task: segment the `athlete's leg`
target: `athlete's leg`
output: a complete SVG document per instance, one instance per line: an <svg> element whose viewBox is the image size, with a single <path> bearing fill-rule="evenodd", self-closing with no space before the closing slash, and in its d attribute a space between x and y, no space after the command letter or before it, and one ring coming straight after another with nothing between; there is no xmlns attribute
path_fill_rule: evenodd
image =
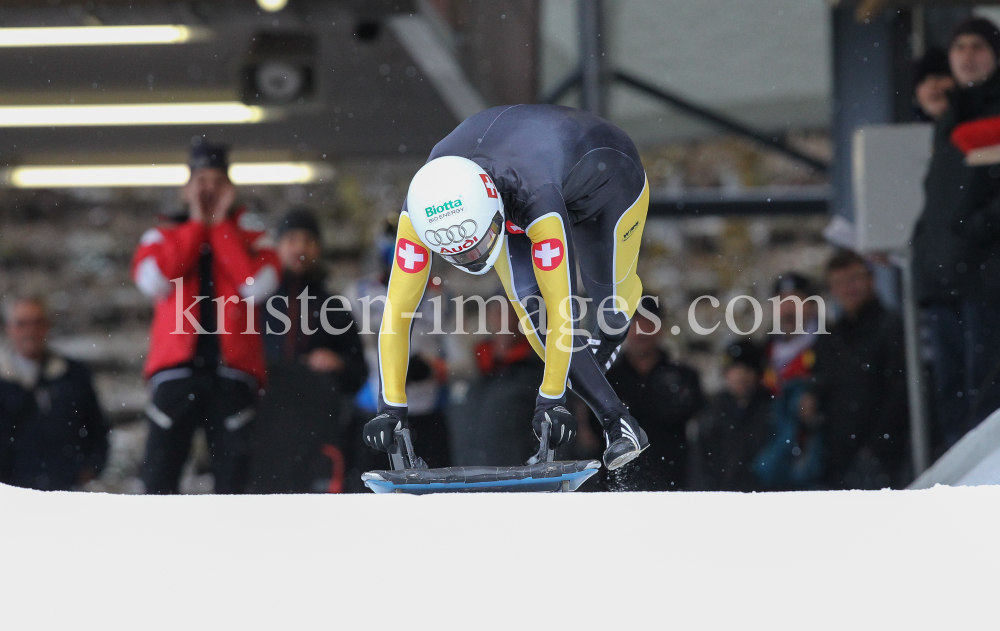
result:
<svg viewBox="0 0 1000 631"><path fill-rule="evenodd" d="M606 371L617 356L617 349L625 339L630 321L642 296L642 283L637 274L638 255L647 214L649 194L648 183L644 184L638 197L618 207L605 207L591 219L574 226L573 233L575 244L579 251L587 253L580 259L581 277L597 315L599 348L597 353L599 365Z"/></svg>
<svg viewBox="0 0 1000 631"><path fill-rule="evenodd" d="M580 255L581 278L597 312L599 345L595 354L586 353L592 361L575 363L594 367L598 374L575 388L585 399L595 391L612 390L603 374L614 360L618 349L626 337L630 320L641 300L642 285L637 274L638 254L648 206L648 185L642 172L626 165L624 171L615 174L603 183L601 196L594 196L593 203L601 205L594 209L585 208L585 219L573 225L573 243ZM605 465L612 470L622 466L636 457L648 446L648 439L636 420L619 401L621 407L598 414L607 442L604 458ZM602 160L605 156L597 156L590 159Z"/></svg>
<svg viewBox="0 0 1000 631"><path fill-rule="evenodd" d="M508 297L514 307L525 333L537 354L544 359L545 335L544 308L531 264L530 241L525 235L509 235L505 242L505 249L495 266ZM592 410L599 419L615 414L625 413L627 410L608 383L588 349L589 335L584 331L573 337L574 351L571 358L569 374L569 386ZM574 301L573 312L578 322L580 312L580 304ZM574 246L571 240L569 246L570 261L575 260ZM575 278L574 274L571 280L571 292L576 295Z"/></svg>

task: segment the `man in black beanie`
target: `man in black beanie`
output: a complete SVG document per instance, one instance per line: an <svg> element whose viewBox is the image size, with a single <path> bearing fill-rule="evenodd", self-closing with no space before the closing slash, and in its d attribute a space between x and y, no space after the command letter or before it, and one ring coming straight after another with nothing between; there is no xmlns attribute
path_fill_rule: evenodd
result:
<svg viewBox="0 0 1000 631"><path fill-rule="evenodd" d="M951 134L957 126L970 121L1000 115L1000 76L997 72L1000 34L995 23L975 16L956 25L949 40L948 60L958 88L948 93L949 107L935 123L933 154L925 180L925 205L912 237L914 286L917 300L924 309L932 348L933 400L938 452L950 446L991 411L972 409L991 373L993 358L1000 354L1000 314L990 302L982 271L984 253L996 246L1000 231L972 228L984 224L983 214L1000 201L1000 188L988 167L967 167L963 152L951 142Z"/></svg>
<svg viewBox="0 0 1000 631"><path fill-rule="evenodd" d="M265 353L269 362L301 362L316 372L332 372L340 375L347 395L353 396L365 381L367 373L356 326L347 305L329 295L324 288L325 274L320 262L322 251L320 227L314 213L309 209L297 208L288 212L278 224L276 249L282 266L282 281L265 315ZM288 317L289 325L282 323L279 313Z"/></svg>
<svg viewBox="0 0 1000 631"><path fill-rule="evenodd" d="M249 490L254 493L299 493L343 489L343 472L352 455L345 432L353 398L367 378L368 372L357 327L346 301L329 295L325 289L325 274L321 263L322 249L320 226L315 214L307 208L297 208L288 212L278 223L276 248L282 269L280 286L268 303L263 320L265 352L270 383L262 402L253 446Z"/></svg>
<svg viewBox="0 0 1000 631"><path fill-rule="evenodd" d="M754 458L774 437L771 419L773 397L761 381L765 363L764 351L748 338L730 344L722 356L724 389L712 398L707 408L698 420L696 432L692 432L695 444L692 449L692 473L697 479L691 490L751 492L767 490L766 486L759 482L751 469Z"/></svg>
<svg viewBox="0 0 1000 631"><path fill-rule="evenodd" d="M204 429L211 454L215 493L242 494L246 483L248 452L258 394L267 382L260 334L243 334L256 323L259 309L278 284L278 261L266 235L244 219L247 209L236 202L236 190L229 178L227 149L202 141L190 150L190 179L180 193L188 212L145 232L133 258L133 277L139 290L153 300L154 312L144 374L149 383L150 401L147 410L149 429L141 478L149 494L176 493L195 430Z"/></svg>
<svg viewBox="0 0 1000 631"><path fill-rule="evenodd" d="M993 75L997 67L997 61L1000 56L1000 34L997 27L989 19L974 17L961 22L953 29L949 43L948 56L952 72L961 88L970 88L982 83Z"/></svg>
<svg viewBox="0 0 1000 631"><path fill-rule="evenodd" d="M927 122L937 120L948 109L948 100L947 93L956 87L956 82L952 76L947 53L939 48L931 48L918 60L914 64L914 91L916 116L918 120Z"/></svg>
<svg viewBox="0 0 1000 631"><path fill-rule="evenodd" d="M629 329L620 360L613 364L607 373L608 382L648 434L650 445L645 459L633 463L628 470L609 480L610 490L657 491L687 490L688 448L686 437L686 425L705 403L698 373L690 367L674 360L661 344L661 311L658 298L643 296Z"/></svg>

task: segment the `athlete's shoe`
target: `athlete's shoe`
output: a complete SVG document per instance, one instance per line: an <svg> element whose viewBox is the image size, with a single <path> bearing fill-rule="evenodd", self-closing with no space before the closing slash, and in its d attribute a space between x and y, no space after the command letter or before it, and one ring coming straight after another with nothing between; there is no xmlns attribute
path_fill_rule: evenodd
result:
<svg viewBox="0 0 1000 631"><path fill-rule="evenodd" d="M592 338L590 341L590 348L602 373L606 373L614 363L620 353L621 347L628 333L628 328L620 334L614 335L609 335L601 331L596 339Z"/></svg>
<svg viewBox="0 0 1000 631"><path fill-rule="evenodd" d="M604 423L604 431L607 445L603 458L606 467L610 470L616 470L640 455L648 446L649 442L646 434L639 425L635 418L626 414L607 417Z"/></svg>

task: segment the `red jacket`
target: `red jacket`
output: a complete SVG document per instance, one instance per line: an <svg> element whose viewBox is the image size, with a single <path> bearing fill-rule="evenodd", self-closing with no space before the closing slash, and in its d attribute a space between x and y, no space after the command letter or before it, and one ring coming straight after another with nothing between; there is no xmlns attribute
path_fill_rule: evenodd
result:
<svg viewBox="0 0 1000 631"><path fill-rule="evenodd" d="M225 297L224 317L225 333L219 335L220 360L225 365L253 375L262 386L266 380L259 312L266 299L278 286L280 266L275 252L265 244L265 232L247 229L239 224L244 209L239 209L224 221L211 227L195 220L151 229L144 234L133 258L132 275L140 291L156 300L144 375L148 378L158 371L191 361L195 356L197 339L195 323L199 322L200 304L194 304L200 288L199 262L202 244L209 244L213 253L212 270L216 297ZM248 304L252 298L254 334L244 334L248 326ZM212 332L216 327L214 323L205 323L204 328Z"/></svg>

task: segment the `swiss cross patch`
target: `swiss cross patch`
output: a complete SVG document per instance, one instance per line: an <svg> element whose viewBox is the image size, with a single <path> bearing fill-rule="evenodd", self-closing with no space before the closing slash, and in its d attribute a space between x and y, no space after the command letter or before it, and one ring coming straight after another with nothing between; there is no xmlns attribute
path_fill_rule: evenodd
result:
<svg viewBox="0 0 1000 631"><path fill-rule="evenodd" d="M404 238L400 238L396 244L396 262L399 268L405 272L412 273L416 273L421 271L426 267L429 262L429 254L427 249L421 245Z"/></svg>
<svg viewBox="0 0 1000 631"><path fill-rule="evenodd" d="M565 247L561 240L557 238L552 238L532 245L532 255L534 266L543 271L549 271L557 268L563 260L565 252Z"/></svg>
<svg viewBox="0 0 1000 631"><path fill-rule="evenodd" d="M488 197L494 199L498 197L497 192L495 186L492 181L487 174L483 173L480 176L483 182L487 192Z"/></svg>
<svg viewBox="0 0 1000 631"><path fill-rule="evenodd" d="M507 232L510 234L525 234L525 230L512 223L510 220L507 220L506 223Z"/></svg>

